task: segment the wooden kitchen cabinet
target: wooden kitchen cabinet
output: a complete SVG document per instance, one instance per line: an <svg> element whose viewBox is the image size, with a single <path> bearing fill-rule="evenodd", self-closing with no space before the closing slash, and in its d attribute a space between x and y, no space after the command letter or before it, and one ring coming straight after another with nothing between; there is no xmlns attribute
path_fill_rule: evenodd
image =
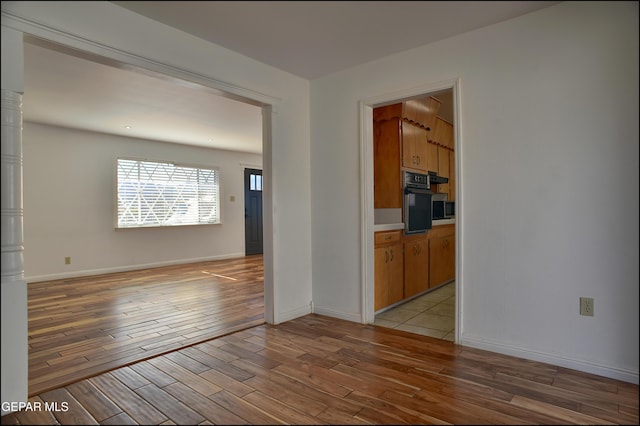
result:
<svg viewBox="0 0 640 426"><path fill-rule="evenodd" d="M429 240L429 282L430 288L435 287L455 279L455 229L454 225L444 225L433 229L431 237Z"/></svg>
<svg viewBox="0 0 640 426"><path fill-rule="evenodd" d="M438 146L432 143L427 143L427 170L433 172L438 173Z"/></svg>
<svg viewBox="0 0 640 426"><path fill-rule="evenodd" d="M434 131L429 135L432 137L431 141L436 144L443 146L452 150L454 149L454 142L453 125L440 117L436 117Z"/></svg>
<svg viewBox="0 0 640 426"><path fill-rule="evenodd" d="M452 151L450 151L446 148L438 146L437 148L438 156L438 176L450 178L450 169L449 171L450 163L450 155L454 155ZM438 193L449 193L449 189L450 183L444 184L439 184L437 190Z"/></svg>
<svg viewBox="0 0 640 426"><path fill-rule="evenodd" d="M400 301L404 298L404 268L403 255L402 230L392 231L376 232L374 238L375 242L374 249L374 285L375 289L374 296L374 310L378 310Z"/></svg>
<svg viewBox="0 0 640 426"><path fill-rule="evenodd" d="M403 158L402 163L403 167L415 170L420 173L426 174L428 170L427 147L427 131L423 128L402 120L401 127L402 148Z"/></svg>
<svg viewBox="0 0 640 426"><path fill-rule="evenodd" d="M408 298L425 291L429 289L429 239L425 236L411 238L405 238L404 247L404 298Z"/></svg>
<svg viewBox="0 0 640 426"><path fill-rule="evenodd" d="M436 118L439 112L441 104L440 100L433 97L425 97L427 98L413 99L382 107L375 108L373 112L374 121L385 121L394 118L404 119L424 128L429 132L433 132L436 124Z"/></svg>
<svg viewBox="0 0 640 426"><path fill-rule="evenodd" d="M427 133L426 129L398 118L393 118L383 121L374 121L374 208L402 208L402 168L406 169L425 174L438 162L437 146L427 143Z"/></svg>
<svg viewBox="0 0 640 426"><path fill-rule="evenodd" d="M397 117L392 119L381 121L374 121L374 208L402 208L402 176L401 172L402 160L402 140L401 136L402 132L402 122Z"/></svg>
<svg viewBox="0 0 640 426"><path fill-rule="evenodd" d="M425 99L411 100L374 109L374 208L402 208L402 168L410 169L417 172L426 174L437 160L437 152L426 142L435 125L436 116L440 107L440 100L430 97Z"/></svg>

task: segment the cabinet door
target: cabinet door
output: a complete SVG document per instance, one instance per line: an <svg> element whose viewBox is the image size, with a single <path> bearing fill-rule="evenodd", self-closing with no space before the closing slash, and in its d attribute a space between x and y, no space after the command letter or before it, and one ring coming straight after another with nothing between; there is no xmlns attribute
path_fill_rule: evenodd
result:
<svg viewBox="0 0 640 426"><path fill-rule="evenodd" d="M453 125L437 116L435 124L435 129L433 133L432 141L437 144L452 150L454 149L453 136Z"/></svg>
<svg viewBox="0 0 640 426"><path fill-rule="evenodd" d="M452 150L454 150L454 133L453 126L452 124L447 122L445 128L446 129L445 133L444 146Z"/></svg>
<svg viewBox="0 0 640 426"><path fill-rule="evenodd" d="M443 177L450 178L449 167L449 157L450 151L442 147L438 147L438 175ZM438 193L449 193L449 183L446 184L438 184Z"/></svg>
<svg viewBox="0 0 640 426"><path fill-rule="evenodd" d="M430 287L434 287L446 282L450 281L455 278L455 241L454 236L445 236L429 240Z"/></svg>
<svg viewBox="0 0 640 426"><path fill-rule="evenodd" d="M431 141L439 145L445 145L446 135L447 131L446 127L448 123L439 117L436 117L435 122L434 130L431 136L432 136Z"/></svg>
<svg viewBox="0 0 640 426"><path fill-rule="evenodd" d="M431 171L437 174L439 173L438 166L438 146L432 143L427 143L427 171Z"/></svg>
<svg viewBox="0 0 640 426"><path fill-rule="evenodd" d="M428 241L425 237L424 239L414 240L410 242L406 242L404 248L405 274L404 297L407 298L423 292L429 288L429 248Z"/></svg>
<svg viewBox="0 0 640 426"><path fill-rule="evenodd" d="M388 247L389 257L389 271L388 294L388 304L392 304L401 301L404 297L404 273L403 250L403 245L399 243L392 246Z"/></svg>
<svg viewBox="0 0 640 426"><path fill-rule="evenodd" d="M389 289L388 287L389 279L389 255L387 247L381 247L379 248L375 248L374 253L374 285L375 289L374 298L374 310L378 310L389 305L388 293Z"/></svg>
<svg viewBox="0 0 640 426"><path fill-rule="evenodd" d="M374 122L374 208L402 208L401 156L401 132L400 121L397 117L388 121Z"/></svg>
<svg viewBox="0 0 640 426"><path fill-rule="evenodd" d="M402 123L402 141L403 159L402 163L404 167L426 172L427 164L427 148L426 144L427 138L427 133L425 129L404 121Z"/></svg>
<svg viewBox="0 0 640 426"><path fill-rule="evenodd" d="M419 123L427 129L430 136L434 133L435 127L436 118L439 111L441 105L440 101L433 97L429 97L424 99L422 103L421 108L418 119Z"/></svg>

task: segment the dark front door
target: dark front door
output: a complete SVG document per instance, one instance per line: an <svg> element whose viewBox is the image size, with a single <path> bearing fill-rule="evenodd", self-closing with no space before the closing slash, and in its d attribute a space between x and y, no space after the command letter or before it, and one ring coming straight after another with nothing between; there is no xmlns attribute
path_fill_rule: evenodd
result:
<svg viewBox="0 0 640 426"><path fill-rule="evenodd" d="M257 254L263 253L263 218L262 201L263 181L262 170L254 169L245 169L244 175L245 189L245 241L246 255Z"/></svg>

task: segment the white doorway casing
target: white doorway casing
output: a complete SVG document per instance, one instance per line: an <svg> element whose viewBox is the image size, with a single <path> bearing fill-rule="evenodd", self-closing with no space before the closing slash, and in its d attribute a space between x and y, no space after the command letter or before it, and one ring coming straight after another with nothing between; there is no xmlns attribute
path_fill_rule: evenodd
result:
<svg viewBox="0 0 640 426"><path fill-rule="evenodd" d="M432 93L448 89L453 90L454 143L455 161L456 221L455 225L456 251L455 265L456 269L455 288L455 342L459 343L461 335L463 278L462 273L462 232L463 202L461 161L462 155L462 149L460 125L460 78L448 80L364 99L359 102L360 116L360 162L362 166L360 170L361 194L361 237L361 263L362 267L361 300L362 323L370 324L374 322L374 198L373 119L373 107L380 106L412 98L426 96Z"/></svg>

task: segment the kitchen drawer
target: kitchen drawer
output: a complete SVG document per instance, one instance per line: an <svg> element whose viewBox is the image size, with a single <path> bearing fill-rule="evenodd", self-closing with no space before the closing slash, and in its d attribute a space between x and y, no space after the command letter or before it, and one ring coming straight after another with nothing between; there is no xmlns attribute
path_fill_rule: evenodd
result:
<svg viewBox="0 0 640 426"><path fill-rule="evenodd" d="M448 225L443 225L434 227L428 231L427 236L430 239L439 238L449 236L453 236L455 233L455 224L450 224Z"/></svg>
<svg viewBox="0 0 640 426"><path fill-rule="evenodd" d="M402 231L388 231L384 232L375 232L375 245L387 244L399 242L401 241Z"/></svg>

